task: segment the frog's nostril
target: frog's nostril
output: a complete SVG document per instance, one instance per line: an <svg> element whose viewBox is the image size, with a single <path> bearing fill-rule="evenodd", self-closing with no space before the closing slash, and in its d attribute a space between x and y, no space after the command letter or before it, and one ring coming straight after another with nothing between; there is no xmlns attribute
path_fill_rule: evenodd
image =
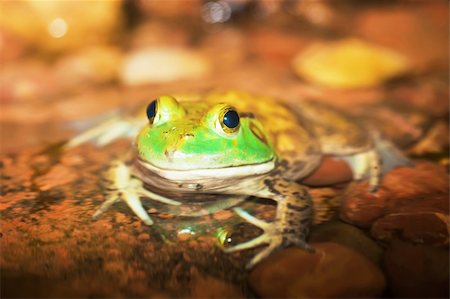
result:
<svg viewBox="0 0 450 299"><path fill-rule="evenodd" d="M189 139L194 137L195 135L192 133L180 133L180 139Z"/></svg>

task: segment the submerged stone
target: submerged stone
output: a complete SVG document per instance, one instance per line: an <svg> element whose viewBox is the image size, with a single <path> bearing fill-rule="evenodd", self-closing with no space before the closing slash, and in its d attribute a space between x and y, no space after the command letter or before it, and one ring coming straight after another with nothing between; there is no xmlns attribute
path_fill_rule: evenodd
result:
<svg viewBox="0 0 450 299"><path fill-rule="evenodd" d="M350 248L336 243L312 243L317 252L312 254L297 248L289 248L274 254L262 262L250 273L249 282L251 286L259 296L266 298L300 298L375 297L381 294L385 286L385 279L380 269L364 256Z"/></svg>
<svg viewBox="0 0 450 299"><path fill-rule="evenodd" d="M333 221L325 223L313 227L308 241L313 243L324 242L334 242L349 247L362 254L378 265L381 261L383 250L378 244L364 233L364 231L354 226L338 221Z"/></svg>

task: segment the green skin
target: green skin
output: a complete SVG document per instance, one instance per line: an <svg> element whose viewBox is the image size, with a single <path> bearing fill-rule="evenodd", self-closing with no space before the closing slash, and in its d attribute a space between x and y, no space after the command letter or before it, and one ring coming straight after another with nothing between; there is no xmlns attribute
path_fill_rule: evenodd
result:
<svg viewBox="0 0 450 299"><path fill-rule="evenodd" d="M173 169L221 168L269 162L276 155L272 146L259 139L250 128L250 123L256 124L254 119L245 118L241 120L239 129L235 132L229 133L224 132L221 126L217 124L221 111L229 106L224 104L215 105L210 109L202 103L191 103L185 106L178 105L172 97L164 96L158 100L159 114L165 113L165 117L157 115L153 124L144 127L136 139L136 144L140 158L160 168ZM171 109L162 109L163 104Z"/></svg>
<svg viewBox="0 0 450 299"><path fill-rule="evenodd" d="M238 207L234 209L239 216L262 229L264 233L257 238L224 250L230 252L256 247L263 244L269 245L258 253L246 266L251 267L279 248L294 245L309 251L314 251L305 241L311 222L313 213L312 202L306 188L295 182L310 174L318 167L323 155L333 155L341 158L350 164L356 179L368 177L371 188L376 188L381 171L379 155L373 139L369 138L366 130L333 110L313 104L301 103L301 112L295 113L284 105L278 104L269 98L255 96L244 92L228 91L224 92L212 92L202 96L194 95L194 101L179 101L169 96L162 96L157 101L156 115L148 121L135 140L135 157L131 159L119 159L112 162L105 177L108 184L106 194L107 199L92 217L97 218L119 199L125 201L138 217L148 225L154 224L139 200L141 196L170 205L180 205L182 201L200 201L213 198L221 199L216 206L227 209L250 196L269 198L277 202L276 216L270 223L259 220ZM84 133L69 141L67 148L92 140L101 146L121 136L132 136L137 129L138 116L130 116L103 124ZM240 116L240 124L235 128L228 128L223 122L223 115L231 109L236 110Z"/></svg>

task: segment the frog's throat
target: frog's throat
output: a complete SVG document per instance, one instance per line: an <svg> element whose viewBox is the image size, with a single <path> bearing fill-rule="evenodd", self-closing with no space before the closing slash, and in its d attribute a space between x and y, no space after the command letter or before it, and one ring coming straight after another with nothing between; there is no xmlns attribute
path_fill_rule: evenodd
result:
<svg viewBox="0 0 450 299"><path fill-rule="evenodd" d="M146 161L144 161L138 158L137 161L140 166L143 167L149 171L155 173L164 178L175 181L191 181L215 178L226 179L246 177L268 173L274 169L276 164L276 157L264 163L244 165L240 166L233 166L222 168L208 168L184 170L164 169L156 166Z"/></svg>

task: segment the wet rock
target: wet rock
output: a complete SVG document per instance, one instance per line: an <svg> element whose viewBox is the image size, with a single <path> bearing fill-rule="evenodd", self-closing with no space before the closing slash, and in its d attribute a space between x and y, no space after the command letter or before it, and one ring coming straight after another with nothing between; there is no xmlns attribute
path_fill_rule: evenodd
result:
<svg viewBox="0 0 450 299"><path fill-rule="evenodd" d="M396 237L409 240L415 243L422 243L441 246L449 244L449 221L448 212L443 211L439 212L439 205L448 204L448 195L440 196L436 196L426 201L423 206L414 206L402 208L401 211L390 214L377 220L372 226L372 235L376 238L385 241L389 241Z"/></svg>
<svg viewBox="0 0 450 299"><path fill-rule="evenodd" d="M324 156L320 164L315 171L306 177L301 182L311 186L328 186L340 183L348 182L353 179L353 174L351 169L348 164L344 160L337 159L331 156Z"/></svg>
<svg viewBox="0 0 450 299"><path fill-rule="evenodd" d="M340 216L344 221L364 227L370 227L377 220L388 215L398 213L421 214L430 212L448 215L448 184L449 178L447 173L444 168L433 163L428 162L416 161L414 167L399 167L386 174L382 179L382 183L378 191L374 193L369 193L367 182L355 182L350 185L343 196L344 198Z"/></svg>
<svg viewBox="0 0 450 299"><path fill-rule="evenodd" d="M387 207L392 210L399 206L403 206L406 201L415 201L416 198L432 194L448 194L448 189L449 175L444 168L434 163L423 161L414 161L414 167L405 167L394 169L383 178L382 182L382 186L389 190L393 199L388 201Z"/></svg>
<svg viewBox="0 0 450 299"><path fill-rule="evenodd" d="M448 244L449 233L448 229L449 225L448 217L449 213L448 190L448 184L449 178L447 173L443 167L429 162L424 162L418 161L414 168L399 168L394 170L383 179L383 186L391 192L385 206L385 215L377 220L372 227L372 235L377 238L388 241L395 237L405 238L413 242L422 243L433 245L444 245Z"/></svg>
<svg viewBox="0 0 450 299"><path fill-rule="evenodd" d="M362 227L369 228L374 221L384 215L386 202L388 194L384 188L380 188L376 193L370 193L367 182L353 182L348 187L343 196L344 198L340 213L340 218L345 221Z"/></svg>
<svg viewBox="0 0 450 299"><path fill-rule="evenodd" d="M249 277L249 283L259 296L269 298L312 298L359 297L374 297L381 294L385 286L385 280L380 270L369 260L354 250L336 243L315 243L316 254L312 254L297 248L289 248L274 254L256 266Z"/></svg>
<svg viewBox="0 0 450 299"><path fill-rule="evenodd" d="M394 240L389 248L386 252L383 263L389 287L389 292L395 297L406 297L415 298L419 297L430 298L449 298L449 258L448 249L442 249L429 246L412 244L398 240Z"/></svg>
<svg viewBox="0 0 450 299"><path fill-rule="evenodd" d="M376 264L380 264L383 252L382 248L374 241L370 238L360 229L354 226L338 221L332 221L325 223L313 227L308 241L312 243L325 242L334 242L349 247L362 254Z"/></svg>

